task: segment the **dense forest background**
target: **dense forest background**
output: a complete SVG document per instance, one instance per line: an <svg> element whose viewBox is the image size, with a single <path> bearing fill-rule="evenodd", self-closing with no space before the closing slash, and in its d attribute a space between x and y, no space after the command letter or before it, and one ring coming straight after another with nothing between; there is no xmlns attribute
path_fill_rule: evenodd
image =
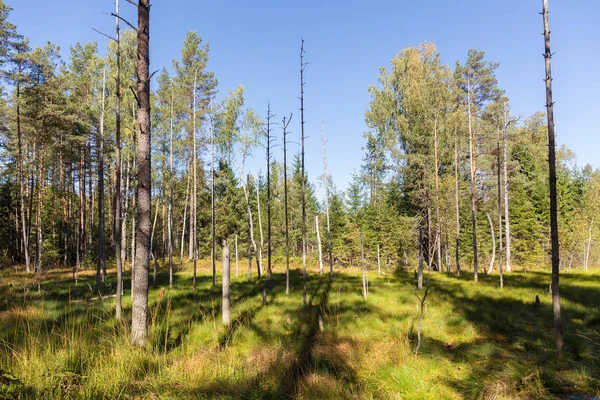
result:
<svg viewBox="0 0 600 400"><path fill-rule="evenodd" d="M286 167L281 161L283 124L271 118L267 130L267 104L263 112L245 107L243 86L227 90L218 87L218 71L208 71L209 45L201 36L191 30L182 41L181 51L170 68L157 71L152 96L152 253L162 267L168 254L169 218L172 214L173 255L192 258L193 239L197 235L199 258L210 258L213 186L217 253L224 238L236 241L240 255L266 252L267 204L271 207L270 242L274 258L285 256L284 167L288 181L290 256L302 255L301 185L305 179L310 267L318 268L317 222L320 230L322 253L327 254L327 222L328 218L335 267L360 265L361 233L367 260L389 268L407 268L417 264L419 242L423 247L424 261L438 270L472 270L476 261L483 272L503 264L505 269L547 267L550 261L549 198L545 115L540 112L523 119L515 117L494 73L499 64L486 59L483 51L469 50L465 64L443 65L433 43L404 49L380 70L379 81L368 88L372 101L365 112L364 157L360 166L347 162L356 172L346 191L338 190L333 176L302 176L299 152L288 154ZM119 255L124 263L131 262L135 221L137 106L132 84L136 80L136 34L130 30L122 30L120 48L122 152L119 159L123 200L121 255L115 254L114 228L116 171L115 110L116 45L109 39L106 57L100 57L97 43L73 43L68 59L61 59L56 45L33 48L10 21L10 5L0 2L0 66L3 83L0 106L0 265L40 272L56 266L83 268L97 266L100 237L106 237L106 256L109 261ZM577 166L573 152L562 146L557 161L561 267L566 270L597 264L600 252L597 245L600 175L592 166ZM267 192L266 172L248 174L247 159L264 159L267 142L273 145L263 170L270 174L270 199ZM325 152L318 134L313 132L309 152ZM300 118L293 116L292 141L298 141ZM246 241L251 223L256 247ZM196 208L192 200L197 190Z"/></svg>

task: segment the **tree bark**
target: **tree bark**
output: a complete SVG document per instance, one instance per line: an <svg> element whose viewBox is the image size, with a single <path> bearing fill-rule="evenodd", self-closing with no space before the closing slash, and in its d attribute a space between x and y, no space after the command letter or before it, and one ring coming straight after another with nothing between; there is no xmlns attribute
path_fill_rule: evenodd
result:
<svg viewBox="0 0 600 400"><path fill-rule="evenodd" d="M553 304L554 324L556 339L556 349L558 354L562 357L564 350L564 342L560 303L559 272L559 266L560 262L559 253L559 237L558 228L556 174L555 138L554 127L554 114L552 94L551 54L550 45L550 33L548 11L548 0L543 0L543 13L545 48L545 71L547 119L548 120L549 166L550 206L551 242L552 252L552 283L551 287Z"/></svg>
<svg viewBox="0 0 600 400"><path fill-rule="evenodd" d="M173 284L173 180L174 176L173 163L173 131L174 109L174 103L173 86L171 89L171 103L170 126L170 140L169 161L170 165L169 184L169 194L168 217L168 242L169 264L169 287L172 288Z"/></svg>
<svg viewBox="0 0 600 400"><path fill-rule="evenodd" d="M303 306L307 307L306 294L306 283L307 278L306 267L307 234L306 229L306 210L305 187L305 146L304 115L304 70L307 65L303 62L304 46L304 40L302 39L300 54L300 70L301 92L300 100L301 106L300 110L301 112L301 167L302 179L301 187L302 221L302 248L303 270Z"/></svg>
<svg viewBox="0 0 600 400"><path fill-rule="evenodd" d="M216 247L215 226L216 222L215 207L215 154L214 133L212 119L212 114L211 117L210 129L211 143L211 157L212 161L211 172L211 242L212 274L212 283L215 287L217 283L216 278ZM212 101L211 103L211 110L212 108Z"/></svg>
<svg viewBox="0 0 600 400"><path fill-rule="evenodd" d="M322 250L322 246L321 242L320 231L318 215L315 215L315 227L317 239L318 246L319 262L319 274L323 274L323 269Z"/></svg>
<svg viewBox="0 0 600 400"><path fill-rule="evenodd" d="M105 101L106 69L104 69L103 74L101 111L100 122L100 136L97 140L98 152L98 209L98 253L96 279L96 291L100 292L100 287L101 277L103 282L106 280L106 264L105 233L104 208L104 125Z"/></svg>
<svg viewBox="0 0 600 400"><path fill-rule="evenodd" d="M120 45L119 10L119 0L116 0L116 43L117 47L116 56L116 94L115 117L116 122L115 139L115 169L116 173L114 201L114 238L117 273L116 298L116 319L122 318L122 304L123 282L122 276L124 257L123 248L125 243L122 239L123 222L122 199L122 189L121 185L122 175L122 165L120 127L121 129L120 105L121 101L120 80Z"/></svg>
<svg viewBox="0 0 600 400"><path fill-rule="evenodd" d="M455 257L457 272L459 276L461 271L460 262L459 252L460 242L460 219L459 196L459 164L458 141L458 135L457 128L455 125L455 138L454 142L455 152L455 198L456 218Z"/></svg>
<svg viewBox="0 0 600 400"><path fill-rule="evenodd" d="M290 118L286 121L285 116L283 119L283 138L284 160L284 203L285 225L285 243L286 265L286 295L288 295L290 290L289 262L289 226L288 203L288 190L287 167L287 128L291 120L292 116L290 113Z"/></svg>
<svg viewBox="0 0 600 400"><path fill-rule="evenodd" d="M264 246L264 242L262 224L261 212L260 203L259 186L258 181L256 187L257 206L258 218L259 226L260 240L260 244L258 256L260 261L259 263L261 275L264 271L262 263L263 258L262 255L262 251Z"/></svg>
<svg viewBox="0 0 600 400"><path fill-rule="evenodd" d="M419 233L418 254L418 269L417 273L418 285L418 289L422 289L423 283L423 228L419 226Z"/></svg>
<svg viewBox="0 0 600 400"><path fill-rule="evenodd" d="M368 295L368 290L367 286L368 284L366 272L366 267L364 251L364 244L362 231L360 235L361 246L361 250L362 270L362 275L363 295L364 301L367 301Z"/></svg>
<svg viewBox="0 0 600 400"><path fill-rule="evenodd" d="M230 301L230 251L228 243L225 238L222 242L222 267L223 271L222 284L222 320L224 325L229 326L231 322L230 317L231 306Z"/></svg>
<svg viewBox="0 0 600 400"><path fill-rule="evenodd" d="M134 278L134 293L132 309L131 344L140 347L145 345L148 333L147 321L148 317L148 279L150 240L151 175L150 85L149 67L150 5L150 0L138 0L138 25L137 36L138 40L137 61L137 100L139 104L138 116L139 134L137 153L138 161L138 219L136 251L136 272Z"/></svg>
<svg viewBox="0 0 600 400"><path fill-rule="evenodd" d="M477 175L476 158L476 147L475 136L472 125L472 100L471 85L469 81L468 96L468 126L470 137L470 152L471 170L472 202L472 233L473 253L474 275L474 280L478 282L478 262L477 239L477 222L476 218L477 208L476 202L477 192L477 181L476 173Z"/></svg>
<svg viewBox="0 0 600 400"><path fill-rule="evenodd" d="M329 260L330 276L333 276L333 261L332 250L331 231L330 226L329 203L329 178L327 174L327 168L326 145L324 123L322 126L322 136L323 156L324 172L325 194L325 205L327 228L328 252Z"/></svg>
<svg viewBox="0 0 600 400"><path fill-rule="evenodd" d="M197 276L197 159L196 136L196 99L197 77L197 69L194 76L193 93L193 197L192 202L193 206L190 212L190 243L193 260L193 290L195 293L197 284L196 280Z"/></svg>
<svg viewBox="0 0 600 400"><path fill-rule="evenodd" d="M584 270L588 272L589 257L592 239L592 234L594 222L594 217L592 217L589 227L588 236L586 243L587 243L585 251L584 260Z"/></svg>
<svg viewBox="0 0 600 400"><path fill-rule="evenodd" d="M437 132L438 128L438 122L437 111L434 118L434 145L435 189L436 213L436 236L438 268L438 272L442 272L442 264L441 241L441 230L440 209L439 204L440 200L439 189L439 169L438 146L438 136Z"/></svg>
<svg viewBox="0 0 600 400"><path fill-rule="evenodd" d="M507 111L505 111L505 124L503 138L503 164L504 186L504 208L505 226L506 248L506 272L511 272L511 237L510 230L509 197L508 163L508 132Z"/></svg>
<svg viewBox="0 0 600 400"><path fill-rule="evenodd" d="M492 255L491 257L489 266L487 271L486 272L487 275L491 274L493 270L493 266L495 262L496 250L496 245L495 236L492 219L491 218L489 214L489 213L486 214L490 225L491 234L492 242Z"/></svg>

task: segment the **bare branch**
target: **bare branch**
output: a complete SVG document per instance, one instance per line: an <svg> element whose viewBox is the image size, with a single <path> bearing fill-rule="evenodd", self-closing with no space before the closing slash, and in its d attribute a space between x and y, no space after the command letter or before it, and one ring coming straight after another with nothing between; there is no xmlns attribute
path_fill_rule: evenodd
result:
<svg viewBox="0 0 600 400"><path fill-rule="evenodd" d="M134 30L137 31L137 27L136 27L131 23L127 20L120 16L114 13L111 13L110 15L115 17L124 22Z"/></svg>
<svg viewBox="0 0 600 400"><path fill-rule="evenodd" d="M98 33L108 38L109 39L114 41L116 42L118 41L114 38L94 28L91 29Z"/></svg>

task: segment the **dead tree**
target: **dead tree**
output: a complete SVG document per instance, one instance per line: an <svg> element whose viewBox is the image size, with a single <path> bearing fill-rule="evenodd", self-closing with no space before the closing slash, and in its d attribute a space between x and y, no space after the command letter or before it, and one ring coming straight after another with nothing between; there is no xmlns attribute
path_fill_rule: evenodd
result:
<svg viewBox="0 0 600 400"><path fill-rule="evenodd" d="M552 81L551 66L550 33L548 11L548 0L543 0L543 12L542 10L544 28L545 50L545 64L546 102L548 126L549 166L550 206L551 241L552 255L552 283L551 287L553 304L554 324L556 339L556 349L559 356L562 356L564 351L564 342L560 303L559 272L559 266L560 262L559 253L559 241L557 208L556 165L553 98L552 100Z"/></svg>
<svg viewBox="0 0 600 400"><path fill-rule="evenodd" d="M215 202L215 150L214 135L212 109L212 99L211 102L210 128L211 146L211 238L212 278L212 282L213 286L216 286L216 235L216 225Z"/></svg>
<svg viewBox="0 0 600 400"><path fill-rule="evenodd" d="M304 40L301 38L300 61L300 82L301 90L300 101L301 105L300 109L301 115L301 172L302 176L301 185L302 221L302 246L303 268L303 306L307 307L306 294L306 283L307 278L306 265L307 240L306 217L305 181L306 176L305 173L305 146L304 115L304 72L307 64L303 62L304 48Z"/></svg>
<svg viewBox="0 0 600 400"><path fill-rule="evenodd" d="M459 196L459 163L458 140L458 131L455 125L455 136L454 140L455 154L455 206L456 226L455 249L455 257L457 272L459 276L461 271L460 262L459 252L460 242L460 219Z"/></svg>
<svg viewBox="0 0 600 400"><path fill-rule="evenodd" d="M196 99L197 77L197 69L194 74L193 95L193 112L192 110L193 118L193 133L192 131L193 140L193 197L191 201L190 220L190 244L193 262L193 291L196 291L197 284L196 280L197 276L197 204L197 157L196 134Z"/></svg>
<svg viewBox="0 0 600 400"><path fill-rule="evenodd" d="M120 319L122 315L122 303L123 283L122 274L123 270L124 254L123 252L124 248L122 238L123 232L122 190L121 186L122 176L121 135L121 121L120 110L121 106L120 75L120 43L119 12L119 0L116 0L116 15L115 19L116 27L116 55L115 108L115 120L116 124L115 135L115 167L116 171L114 201L114 222L113 226L117 273L116 298L116 318Z"/></svg>
<svg viewBox="0 0 600 400"><path fill-rule="evenodd" d="M290 287L289 270L289 227L288 204L288 191L287 168L287 139L286 137L289 132L287 132L288 125L291 121L293 115L290 112L290 117L286 121L286 117L283 118L283 139L284 161L284 202L285 224L285 229L286 273L286 295L289 294Z"/></svg>
<svg viewBox="0 0 600 400"><path fill-rule="evenodd" d="M272 284L272 277L271 252L272 248L271 243L271 184L270 180L271 160L271 144L273 139L271 133L271 120L275 115L271 111L269 102L268 107L267 118L266 141L267 180L267 265L268 277L267 286L270 288Z"/></svg>
<svg viewBox="0 0 600 400"><path fill-rule="evenodd" d="M330 276L333 276L333 267L332 244L331 238L330 219L329 211L330 193L329 194L330 185L329 177L327 174L327 164L326 147L326 143L324 127L324 122L322 125L322 138L323 158L324 174L323 176L325 188L325 207L326 215L327 231L328 249L328 253L330 272Z"/></svg>

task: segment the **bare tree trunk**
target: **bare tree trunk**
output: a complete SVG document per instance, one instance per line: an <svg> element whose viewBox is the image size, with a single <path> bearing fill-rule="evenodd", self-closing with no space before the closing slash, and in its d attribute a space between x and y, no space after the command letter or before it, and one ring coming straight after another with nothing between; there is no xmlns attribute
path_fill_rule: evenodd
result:
<svg viewBox="0 0 600 400"><path fill-rule="evenodd" d="M471 170L472 202L472 225L473 233L472 231L473 248L474 280L478 282L478 263L477 240L477 225L476 216L477 210L476 206L477 188L477 180L476 173L477 175L476 158L476 149L475 136L472 125L472 103L471 84L469 80L468 97L468 125L470 137L470 152Z"/></svg>
<svg viewBox="0 0 600 400"><path fill-rule="evenodd" d="M592 217L589 227L588 236L586 243L587 243L585 250L584 261L584 270L588 272L588 267L590 250L591 246L592 238L592 234L594 222L594 217Z"/></svg>
<svg viewBox="0 0 600 400"><path fill-rule="evenodd" d="M381 270L380 253L380 246L381 245L377 244L377 253L378 271L378 275L381 275Z"/></svg>
<svg viewBox="0 0 600 400"><path fill-rule="evenodd" d="M235 254L236 272L236 279L239 278L239 267L238 248L238 235L236 232L235 237Z"/></svg>
<svg viewBox="0 0 600 400"><path fill-rule="evenodd" d="M422 289L423 283L423 248L423 228L419 226L419 232L418 255L418 269L417 273L418 285L418 289Z"/></svg>
<svg viewBox="0 0 600 400"><path fill-rule="evenodd" d="M215 156L214 133L212 119L212 114L211 117L210 129L211 143L211 157L212 161L211 174L211 242L212 274L212 282L213 286L216 286L216 248L215 225L216 221L215 210ZM212 110L212 100L211 102L211 112Z"/></svg>
<svg viewBox="0 0 600 400"><path fill-rule="evenodd" d="M320 234L320 230L318 216L319 215L315 215L315 227L318 245L319 261L319 274L323 274L323 268L322 251L322 247Z"/></svg>
<svg viewBox="0 0 600 400"><path fill-rule="evenodd" d="M154 260L153 277L153 287L156 287L157 271L157 251L154 247L154 236L157 220L160 205L162 196L160 195L156 202L156 205L154 219L152 226L150 238L150 257Z"/></svg>
<svg viewBox="0 0 600 400"><path fill-rule="evenodd" d="M100 290L101 273L103 283L106 279L106 261L105 238L104 205L104 125L105 101L106 68L103 72L102 97L100 123L100 137L97 139L98 152L97 156L98 160L98 254L96 280L96 291Z"/></svg>
<svg viewBox="0 0 600 400"><path fill-rule="evenodd" d="M498 207L499 239L499 264L500 284L500 288L503 288L503 245L502 222L502 197L501 174L500 144L500 132L498 129L497 146L497 187Z"/></svg>
<svg viewBox="0 0 600 400"><path fill-rule="evenodd" d="M193 291L196 291L197 281L196 283L197 271L197 159L196 136L196 99L197 77L197 69L194 76L193 95L193 172L193 191L192 208L190 212L190 243L193 260Z"/></svg>
<svg viewBox="0 0 600 400"><path fill-rule="evenodd" d="M37 182L38 190L36 216L36 264L35 268L38 273L42 271L43 244L42 229L42 213L41 215L44 185L44 166L43 162L44 158L44 139L42 136L41 141L39 155L38 178Z"/></svg>
<svg viewBox="0 0 600 400"><path fill-rule="evenodd" d="M508 111L505 111L505 122L503 138L503 164L504 186L504 208L505 226L506 248L506 272L511 272L511 241L509 211L509 192L508 169L508 128L507 115Z"/></svg>
<svg viewBox="0 0 600 400"><path fill-rule="evenodd" d="M129 204L129 195L130 179L131 167L129 157L127 160L127 166L124 173L125 177L125 189L123 193L122 200L124 203L122 207L121 236L121 260L122 266L125 265L127 254L126 256L127 246L127 219Z"/></svg>
<svg viewBox="0 0 600 400"><path fill-rule="evenodd" d="M76 281L78 276L78 272L81 268L81 264L84 260L84 251L86 232L86 222L85 218L86 208L86 199L85 188L86 184L85 175L85 145L81 143L80 149L79 174L79 227L78 250L77 254L78 258L76 268Z"/></svg>
<svg viewBox="0 0 600 400"><path fill-rule="evenodd" d="M170 140L169 161L170 165L169 184L169 194L168 217L168 241L169 263L169 287L172 288L173 284L173 180L174 176L173 163L173 131L174 109L174 100L173 87L171 87L171 104L170 127Z"/></svg>
<svg viewBox="0 0 600 400"><path fill-rule="evenodd" d="M186 214L188 207L188 203L190 195L191 176L188 170L188 181L186 191L186 196L184 205L184 209L182 227L181 241L180 250L180 267L183 263L184 251L185 236L186 224ZM191 210L190 213L191 215Z"/></svg>
<svg viewBox="0 0 600 400"><path fill-rule="evenodd" d="M25 207L26 200L25 191L25 186L23 168L22 132L21 130L20 107L20 80L16 86L16 107L17 125L18 147L18 155L17 159L19 176L20 207L20 209L23 243L23 248L26 272L28 275L31 271L30 260L30 238L28 232L27 225L28 225L26 216Z"/></svg>
<svg viewBox="0 0 600 400"><path fill-rule="evenodd" d="M366 272L366 267L364 251L363 235L361 231L360 237L361 245L361 249L362 271L362 275L363 295L364 301L367 301L368 295L368 282Z"/></svg>
<svg viewBox="0 0 600 400"><path fill-rule="evenodd" d="M270 180L271 160L271 134L270 121L273 116L270 109L270 103L268 104L267 125L267 193L267 264L268 280L267 286L270 288L272 284L272 275L271 252L271 184Z"/></svg>
<svg viewBox="0 0 600 400"><path fill-rule="evenodd" d="M124 255L122 247L125 243L122 239L123 222L122 199L122 186L121 188L122 172L121 140L120 131L121 126L120 109L121 96L120 87L120 44L119 13L119 0L116 0L116 43L117 47L116 56L116 93L115 118L116 122L115 139L115 167L116 177L115 181L114 216L114 221L113 225L114 233L115 254L117 271L116 298L116 319L122 318L122 304L123 282L122 275L123 269Z"/></svg>
<svg viewBox="0 0 600 400"><path fill-rule="evenodd" d="M222 244L222 267L223 271L222 284L222 320L224 325L229 326L231 322L230 317L231 306L230 301L230 251L228 243L226 239L223 239Z"/></svg>
<svg viewBox="0 0 600 400"><path fill-rule="evenodd" d="M543 13L545 46L546 96L547 117L548 121L549 165L550 203L551 238L552 248L552 292L555 334L556 334L556 349L558 354L562 357L564 350L564 342L560 303L559 274L559 240L557 210L556 165L554 123L554 115L552 93L551 59L552 55L550 48L550 33L548 13L548 0L543 0Z"/></svg>
<svg viewBox="0 0 600 400"><path fill-rule="evenodd" d="M260 204L259 188L258 181L256 187L257 206L258 218L259 226L260 240L260 244L258 256L260 261L259 263L261 275L264 272L262 262L263 258L262 256L262 252L264 245L262 222Z"/></svg>
<svg viewBox="0 0 600 400"><path fill-rule="evenodd" d="M304 72L306 65L303 61L304 47L304 40L302 39L300 54L300 69L301 91L300 101L301 105L300 112L301 110L301 167L302 179L301 183L302 213L302 246L303 268L303 306L307 307L306 294L306 280L307 276L306 271L306 257L307 243L306 220L306 210L305 187L305 148L304 144L305 140L304 123Z"/></svg>
<svg viewBox="0 0 600 400"><path fill-rule="evenodd" d="M488 275L492 273L494 264L495 263L496 249L495 236L492 219L491 218L489 214L489 213L486 214L490 225L491 234L492 242L492 255L490 260L490 264L486 273Z"/></svg>
<svg viewBox="0 0 600 400"><path fill-rule="evenodd" d="M136 259L136 272L134 278L134 293L132 309L131 342L134 346L143 347L146 343L148 332L147 322L148 318L148 276L150 240L151 174L150 84L149 67L149 44L150 0L138 0L138 28L137 75L138 79L137 86L137 100L139 104L138 119L139 129L138 152L138 219Z"/></svg>
<svg viewBox="0 0 600 400"><path fill-rule="evenodd" d="M441 230L440 209L439 205L440 201L439 190L439 170L438 147L438 141L437 128L438 124L437 113L436 111L434 119L434 151L435 173L435 190L436 212L436 233L437 251L438 271L442 273L442 264L441 241Z"/></svg>
<svg viewBox="0 0 600 400"><path fill-rule="evenodd" d="M458 141L458 135L457 128L455 125L455 138L454 142L455 152L455 190L456 226L455 249L455 257L457 272L459 276L461 271L459 252L460 242L460 220L459 197L459 164Z"/></svg>
<svg viewBox="0 0 600 400"><path fill-rule="evenodd" d="M327 174L327 168L326 145L324 123L322 126L322 135L323 157L324 172L325 194L325 205L327 228L328 252L329 260L330 276L333 276L333 261L332 250L331 231L330 226L329 203L329 178Z"/></svg>
<svg viewBox="0 0 600 400"><path fill-rule="evenodd" d="M254 252L256 257L257 267L257 273L259 280L261 275L261 269L259 251L258 253L256 241L254 237L253 226L253 221L250 200L250 176L248 173L247 178L247 187L243 187L244 191L244 194L246 198L248 218L249 231L248 233L254 248ZM248 265L251 271L251 264ZM249 277L251 276L251 272L249 272Z"/></svg>
<svg viewBox="0 0 600 400"><path fill-rule="evenodd" d="M284 159L284 202L285 224L285 242L286 264L286 295L288 295L290 290L289 261L289 226L288 203L288 191L287 168L287 128L292 119L292 115L291 113L289 119L283 118L283 137Z"/></svg>

